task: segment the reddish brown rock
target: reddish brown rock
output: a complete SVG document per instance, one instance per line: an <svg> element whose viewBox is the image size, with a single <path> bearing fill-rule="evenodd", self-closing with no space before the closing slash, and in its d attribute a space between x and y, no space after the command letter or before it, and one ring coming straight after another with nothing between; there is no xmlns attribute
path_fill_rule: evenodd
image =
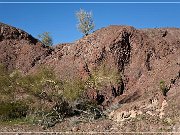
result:
<svg viewBox="0 0 180 135"><path fill-rule="evenodd" d="M51 49L43 47L42 43L27 33L21 30L14 27L12 27L2 23L0 23L0 63L4 65L10 70L15 69L19 69L26 73L40 61L46 57L51 54Z"/></svg>
<svg viewBox="0 0 180 135"><path fill-rule="evenodd" d="M91 76L94 71L104 64L111 69L116 70L121 74L122 78L121 83L117 84L109 83L106 84L97 91L96 89L88 89L90 97L94 98L95 94L98 101L100 96L102 104L106 104L117 101L118 103L131 102L148 94L159 91L159 84L160 80L164 80L168 84L179 73L180 67L180 29L176 28L143 29L138 29L128 26L111 26L98 30L87 36L70 44L62 44L58 45L53 48L46 48L35 38L23 31L18 29L1 23L0 26L1 30L0 37L0 62L6 65L10 69L16 68L21 70L26 73L35 69L42 64L53 68L57 76L61 79L69 80L79 78L85 80Z"/></svg>

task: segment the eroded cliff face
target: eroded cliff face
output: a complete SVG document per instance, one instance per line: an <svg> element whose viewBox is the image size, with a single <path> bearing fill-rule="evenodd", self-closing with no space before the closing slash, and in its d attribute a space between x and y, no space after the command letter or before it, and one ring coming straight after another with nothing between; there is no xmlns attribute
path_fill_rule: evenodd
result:
<svg viewBox="0 0 180 135"><path fill-rule="evenodd" d="M71 44L63 44L56 46L52 54L42 61L42 64L49 65L53 68L59 77L63 79L71 79L79 77L85 80L92 75L93 75L94 71L101 70L101 66L104 64L109 71L108 74L110 74L115 71L121 75L121 81L118 83L114 83L111 79L102 87L98 89L96 88L91 88L88 95L93 98L99 95L104 98L104 104L111 102L129 102L134 100L140 97L145 93L154 93L155 95L160 92L159 89L159 83L162 79L170 86L170 80L174 78L178 73L180 69L179 67L180 45L180 30L175 28L149 29L143 29L139 30L132 27L126 26L109 26L109 27L100 29L93 33ZM106 75L104 78L108 79ZM103 80L102 76L98 76L102 78Z"/></svg>
<svg viewBox="0 0 180 135"><path fill-rule="evenodd" d="M0 61L9 69L17 69L21 70L25 73L29 73L35 70L39 66L44 65L52 68L60 79L65 80L70 80L79 78L83 80L86 80L92 77L96 77L103 86L93 86L87 89L87 97L97 100L104 106L108 106L111 103L122 103L131 102L141 97L145 98L149 94L152 96L160 92L159 89L159 84L160 80L164 80L170 86L171 79L175 78L179 73L180 67L180 29L174 28L150 29L138 29L128 26L111 26L98 30L87 36L70 44L61 44L51 48L44 47L41 42L34 38L30 35L23 31L18 29L1 23L0 26ZM115 73L120 76L118 80L114 74ZM103 70L105 70L105 74L98 73ZM180 89L177 85L173 87Z"/></svg>

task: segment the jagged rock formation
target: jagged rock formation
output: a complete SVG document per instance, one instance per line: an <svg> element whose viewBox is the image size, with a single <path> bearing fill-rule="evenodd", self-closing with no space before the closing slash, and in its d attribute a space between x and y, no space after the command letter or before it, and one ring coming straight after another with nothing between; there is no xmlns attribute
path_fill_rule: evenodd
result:
<svg viewBox="0 0 180 135"><path fill-rule="evenodd" d="M104 64L110 67L110 69L117 70L122 76L121 84L109 84L105 87L97 94L95 90L96 96L100 94L106 99L111 99L111 102L116 98L118 102L127 102L127 100L134 100L142 95L142 93L149 91L156 92L159 88L159 80L165 80L168 84L172 78L178 74L180 61L179 62L180 50L180 29L175 28L147 29L138 30L129 26L110 26L99 30L71 44L61 44L53 48L46 48L35 38L23 31L18 29L1 23L0 26L1 30L0 37L1 40L0 45L0 57L1 63L5 64L9 70L14 68L19 69L26 73L40 65L52 66L58 77L64 79L69 79L78 78L87 79L92 73L96 69L101 65ZM126 95L132 95L132 98L127 98ZM113 88L116 95L115 97L113 93ZM122 93L117 95L118 90ZM122 94L124 90L126 94ZM113 85L112 88L108 86Z"/></svg>
<svg viewBox="0 0 180 135"><path fill-rule="evenodd" d="M22 30L0 23L0 63L4 64L9 69L17 69L21 70L25 73L29 73L41 65L52 67L57 75L60 79L73 79L80 78L84 80L88 79L101 65L106 65L109 70L109 74L114 70L121 75L121 79L119 83L113 83L111 80L102 87L98 89L92 87L87 90L87 95L88 97L96 100L105 107L116 109L123 104L127 105L113 113L111 113L111 117L114 118L123 114L122 118L114 121L121 121L124 117L123 110L129 117L133 114L133 118L138 114L143 112L149 115L153 115L152 109L151 107L156 108L154 111L159 109L158 114L161 118L165 115L171 116L173 109L168 107L170 111L167 113L164 112L164 106L161 110L163 102L168 102L168 106L171 107L171 103L174 103L176 107L179 107L178 101L180 100L180 52L180 29L176 28L141 29L135 29L134 27L126 26L111 26L98 30L91 34L70 44L62 44L58 45L53 48L46 48L36 39ZM160 80L164 80L169 88L170 89L165 100L160 89ZM179 109L176 109L175 114L179 116ZM157 100L157 104L155 106L153 100ZM151 111L146 108L150 104Z"/></svg>
<svg viewBox="0 0 180 135"><path fill-rule="evenodd" d="M41 43L36 39L27 33L21 30L14 27L12 27L2 23L0 23L0 63L4 65L10 70L15 69L19 69L25 73L26 73L41 59L43 59L47 56L51 54L51 49L50 49L43 47L42 43Z"/></svg>
<svg viewBox="0 0 180 135"><path fill-rule="evenodd" d="M160 80L164 80L169 84L171 79L178 74L180 67L179 69L180 43L180 29L174 28L150 29L146 29L138 30L132 27L126 26L109 26L109 27L100 29L93 33L79 40L72 44L65 44L56 46L54 50L51 55L42 61L43 64L49 65L54 68L54 69L61 78L71 78L79 76L83 79L87 78L97 67L103 64L110 66L113 69L117 69L122 75L122 82L124 83L119 85L124 85L123 92L124 90L125 94L121 96L116 97L117 101L128 102L132 101L141 96L145 92L154 92L156 93L159 89L159 84ZM100 93L108 99L110 98L114 100L112 89L107 86L105 89L104 87L101 93ZM117 90L118 90L118 86L112 86Z"/></svg>

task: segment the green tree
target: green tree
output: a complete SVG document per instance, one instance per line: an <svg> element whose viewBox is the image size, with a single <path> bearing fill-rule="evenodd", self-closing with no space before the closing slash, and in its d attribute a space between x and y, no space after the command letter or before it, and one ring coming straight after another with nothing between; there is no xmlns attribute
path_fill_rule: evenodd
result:
<svg viewBox="0 0 180 135"><path fill-rule="evenodd" d="M43 44L46 46L52 46L53 44L53 42L52 37L51 37L49 32L45 32L39 35L38 36Z"/></svg>
<svg viewBox="0 0 180 135"><path fill-rule="evenodd" d="M81 32L86 36L88 35L90 31L94 29L95 26L93 18L92 12L88 12L82 9L80 9L76 14L77 20L78 18L78 23L77 27L80 32Z"/></svg>

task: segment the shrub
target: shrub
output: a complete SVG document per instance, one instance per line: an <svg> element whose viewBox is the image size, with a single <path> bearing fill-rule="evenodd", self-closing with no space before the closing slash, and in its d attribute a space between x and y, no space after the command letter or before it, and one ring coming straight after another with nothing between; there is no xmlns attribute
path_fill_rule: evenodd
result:
<svg viewBox="0 0 180 135"><path fill-rule="evenodd" d="M35 74L31 75L29 75L25 76L18 80L18 83L20 87L27 91L31 94L37 97L42 98L43 98L43 92L45 95L46 93L48 97L52 97L55 94L57 94L59 89L61 89L62 82L57 79L56 78L54 72L52 70L42 67L38 69L38 70Z"/></svg>
<svg viewBox="0 0 180 135"><path fill-rule="evenodd" d="M92 16L92 12L88 12L82 9L80 9L76 14L76 16L78 20L78 25L77 26L79 31L82 32L86 37L90 31L93 30L95 25L94 24L93 17Z"/></svg>
<svg viewBox="0 0 180 135"><path fill-rule="evenodd" d="M49 32L45 32L39 35L38 36L43 44L46 46L52 46L53 44L53 42L52 37L51 37Z"/></svg>
<svg viewBox="0 0 180 135"><path fill-rule="evenodd" d="M94 71L92 73L88 81L87 82L87 86L90 87L97 89L98 89L104 86L114 84L112 85L120 84L122 80L121 74L115 69L104 64L103 64L100 66Z"/></svg>
<svg viewBox="0 0 180 135"><path fill-rule="evenodd" d="M44 129L54 126L57 123L63 121L64 118L72 116L73 114L72 106L70 106L69 102L62 97L59 97L56 101L56 103L48 110L42 110L38 109L33 115L34 115L34 118L33 119L34 123L40 124L43 128Z"/></svg>
<svg viewBox="0 0 180 135"><path fill-rule="evenodd" d="M6 97L10 96L12 98L9 98L13 100L14 96L14 92L15 92L17 88L18 90L17 86L17 82L18 78L22 77L21 76L19 72L17 71L13 71L12 74L9 70L8 72L5 67L1 65L0 66L0 94L3 98L3 96ZM0 100L1 102L1 98Z"/></svg>
<svg viewBox="0 0 180 135"><path fill-rule="evenodd" d="M76 102L74 108L73 108L75 113L81 115L81 119L82 118L89 121L92 120L100 118L100 117L104 116L104 115L102 111L98 106L96 102L93 102L84 98L85 99L81 99L77 101L77 104Z"/></svg>
<svg viewBox="0 0 180 135"><path fill-rule="evenodd" d="M7 71L3 65L0 65L0 93L3 94L10 94L12 89L11 84L11 82L8 71Z"/></svg>
<svg viewBox="0 0 180 135"><path fill-rule="evenodd" d="M0 120L4 120L2 121L7 120L15 119L19 118L26 117L28 110L28 106L23 102L17 101L19 102L1 102L0 105Z"/></svg>
<svg viewBox="0 0 180 135"><path fill-rule="evenodd" d="M9 72L2 66L0 66L0 103L6 103L5 106L1 105L2 108L5 107L3 112L9 111L7 107L14 107L15 103L19 103L17 96L22 94L20 93L26 94L26 98L23 99L23 102L26 102L29 106L30 104L29 112L30 110L32 114L34 110L40 110L43 108L48 108L48 105L46 104L41 105L41 103L37 101L40 100L38 99L43 100L49 102L53 102L51 101L59 95L59 91L63 88L61 88L62 84L61 81L57 80L52 70L43 67L39 68L37 72L33 74L29 75L23 76L17 71Z"/></svg>
<svg viewBox="0 0 180 135"><path fill-rule="evenodd" d="M162 92L163 96L167 96L167 91L168 93L169 89L165 84L165 81L161 80L160 83L160 89Z"/></svg>
<svg viewBox="0 0 180 135"><path fill-rule="evenodd" d="M83 81L79 79L75 79L73 80L64 82L63 85L63 94L64 98L68 99L66 100L74 101L79 98L80 98L80 97L83 93L85 90L85 85Z"/></svg>
<svg viewBox="0 0 180 135"><path fill-rule="evenodd" d="M22 120L26 117L32 123L39 124L45 128L53 126L58 122L61 122L64 118L69 117L76 115L81 116L81 118L88 120L100 118L103 114L96 104L86 99L83 94L86 89L86 83L80 79L75 78L74 80L66 81L62 81L57 79L53 71L53 70L42 67L39 68L36 73L29 75L24 75L26 76L21 75L19 71L8 72L5 68L0 66L0 121L4 121L15 120L15 121ZM19 97L17 96L23 94L24 98L20 101Z"/></svg>

